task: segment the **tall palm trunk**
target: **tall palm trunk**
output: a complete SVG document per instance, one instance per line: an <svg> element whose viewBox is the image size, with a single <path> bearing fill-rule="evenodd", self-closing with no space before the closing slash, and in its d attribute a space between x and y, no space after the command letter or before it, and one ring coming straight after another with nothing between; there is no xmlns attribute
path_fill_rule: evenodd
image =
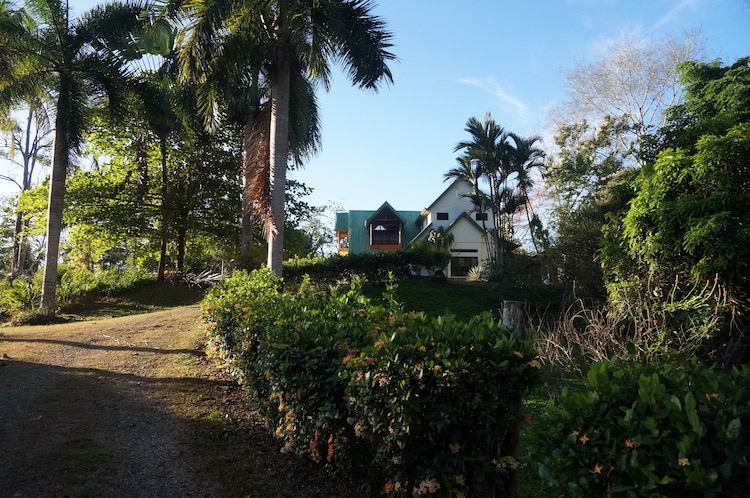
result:
<svg viewBox="0 0 750 498"><path fill-rule="evenodd" d="M251 107L246 114L245 120L243 124L243 178L242 201L241 249L240 252L241 256L247 256L251 249L254 241L253 236L254 214L253 201L253 188L256 171L254 166L253 157L254 134L253 130L258 107Z"/></svg>
<svg viewBox="0 0 750 498"><path fill-rule="evenodd" d="M58 258L62 225L63 205L65 190L65 181L69 162L70 140L68 135L70 114L70 94L71 82L64 73L60 75L60 80L53 150L53 159L49 191L47 225L47 241L45 255L45 266L42 290L41 310L47 313L54 314L56 306L55 295L56 291Z"/></svg>
<svg viewBox="0 0 750 498"><path fill-rule="evenodd" d="M271 218L273 223L273 227L266 227L266 235L268 243L268 265L275 274L281 276L282 272L284 229L284 209L288 148L289 112L290 79L291 69L288 48L282 40L275 48L275 68L271 82L271 90L270 161Z"/></svg>
<svg viewBox="0 0 750 498"><path fill-rule="evenodd" d="M167 159L167 149L166 138L160 138L161 174L162 179L161 228L160 256L157 274L157 280L164 280L166 271L166 255L168 242L169 228L169 191L168 182Z"/></svg>

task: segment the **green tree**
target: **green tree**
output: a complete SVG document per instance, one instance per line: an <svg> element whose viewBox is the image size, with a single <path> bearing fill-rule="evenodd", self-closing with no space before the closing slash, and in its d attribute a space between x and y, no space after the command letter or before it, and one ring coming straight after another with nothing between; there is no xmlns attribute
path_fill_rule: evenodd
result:
<svg viewBox="0 0 750 498"><path fill-rule="evenodd" d="M687 64L682 67L686 89L685 103L669 110L670 121L657 135L656 143L679 145L659 152L656 162L643 168L632 184L636 193L621 223L622 232L611 237L603 252L602 261L610 275L610 287L615 290L649 279L652 286L668 287L678 273L689 273L698 278L712 278L717 274L722 282L744 298L750 291L748 276L748 252L750 216L750 106L748 98L750 94L749 58L745 57L726 68L715 62L708 64Z"/></svg>
<svg viewBox="0 0 750 498"><path fill-rule="evenodd" d="M189 262L205 268L207 261L200 262L201 255L208 255L208 244L223 248L227 259L231 258L236 242L240 187L236 173L240 168L238 143L232 130L220 130L211 135L199 130L195 134L181 128L170 134L165 143L169 153L165 154L156 136L143 121L134 118L117 126L102 119L87 137L89 153L107 160L93 169L74 173L68 181L68 209L65 220L74 236L93 240L91 261L96 262L104 252L116 247L126 247L141 260L161 261L163 212L164 208L161 179L162 157L167 157L169 204L165 262L172 262L172 269L186 270ZM143 159L147 168L147 183L143 185L133 179L142 177ZM141 151L141 138L147 146Z"/></svg>
<svg viewBox="0 0 750 498"><path fill-rule="evenodd" d="M462 178L472 183L475 189L470 198L476 209L482 212L491 211L493 219L492 223L483 225L492 239L491 250L492 264L503 266L506 255L516 247L516 225L515 218L522 210L526 213L533 242L535 246L544 238L539 219L533 213L529 199L529 194L534 184L532 172L543 166L544 153L537 145L539 137L524 138L509 132L493 120L489 112L482 121L474 117L468 120L465 130L470 136L470 140L461 141L454 148L454 152L463 151L463 155L458 158L459 166L446 173L445 178ZM486 193L479 188L480 183L488 188Z"/></svg>
<svg viewBox="0 0 750 498"><path fill-rule="evenodd" d="M368 0L331 0L313 3L291 0L278 0L271 2L247 0L220 0L213 3L217 21L223 21L221 28L261 35L251 37L252 45L237 46L241 51L255 49L261 63L261 69L270 88L269 164L267 197L270 201L266 222L266 236L268 244L268 265L277 275L282 273L285 191L290 137L290 100L293 77L298 71L327 87L329 82L330 61L342 62L352 82L362 88L377 89L381 80L391 81L391 73L386 63L395 57L388 51L390 35L385 29L383 21L370 13L373 4Z"/></svg>
<svg viewBox="0 0 750 498"><path fill-rule="evenodd" d="M660 278L688 271L694 277L712 277L718 274L723 282L740 291L745 296L750 295L750 195L750 122L735 125L723 136L706 135L699 139L694 154L683 149L664 151L655 164L644 168L634 184L637 193L624 220L625 236L631 257L644 264L648 271Z"/></svg>
<svg viewBox="0 0 750 498"><path fill-rule="evenodd" d="M79 150L87 123L86 109L96 97L106 97L112 112L121 112L126 78L123 59L117 48L127 33L137 29L142 23L141 17L144 7L140 5L111 3L94 9L76 19L70 19L68 4L58 0L26 0L26 10L36 21L37 29L30 29L27 23L19 22L18 16L5 4L0 12L0 37L3 41L0 60L0 105L7 105L39 93L39 88L51 88L56 95L55 110L55 132L47 223L47 241L41 309L54 314L57 270L66 176L69 168L71 155Z"/></svg>
<svg viewBox="0 0 750 498"><path fill-rule="evenodd" d="M52 132L51 123L51 117L48 112L48 97L41 95L23 103L26 118L23 124L8 115L8 119L0 119L0 129L6 138L6 143L10 145L7 150L0 151L0 156L21 168L20 178L16 175L0 175L0 180L10 181L18 187L20 194L32 188L35 176L38 171L37 166L49 166L49 151L52 145L50 137ZM16 205L14 229L11 235L12 241L12 252L9 264L11 275L16 276L28 270L28 242L25 229L28 225L28 219L23 211Z"/></svg>

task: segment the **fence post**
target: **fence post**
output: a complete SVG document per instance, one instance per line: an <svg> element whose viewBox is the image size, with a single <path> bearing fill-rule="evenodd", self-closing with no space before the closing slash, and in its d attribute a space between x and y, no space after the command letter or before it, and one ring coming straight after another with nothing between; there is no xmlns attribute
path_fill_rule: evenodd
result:
<svg viewBox="0 0 750 498"><path fill-rule="evenodd" d="M502 317L503 325L509 328L513 328L517 337L523 339L525 335L524 316L525 302L521 301L503 300Z"/></svg>
<svg viewBox="0 0 750 498"><path fill-rule="evenodd" d="M508 328L512 328L516 337L520 339L524 338L525 334L524 317L525 303L521 301L503 300L502 317L503 325ZM502 444L502 456L511 456L518 462L520 434L520 421L513 423L509 428L508 434ZM513 498L518 498L520 493L520 488L518 476L518 469L511 468L505 490L505 496ZM519 396L512 403L511 410L520 415L522 410L522 401L519 390Z"/></svg>

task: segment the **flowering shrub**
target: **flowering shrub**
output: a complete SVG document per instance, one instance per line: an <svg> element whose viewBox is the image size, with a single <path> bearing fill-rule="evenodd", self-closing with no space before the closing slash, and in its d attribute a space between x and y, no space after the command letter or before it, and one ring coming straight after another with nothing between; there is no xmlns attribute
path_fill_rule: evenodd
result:
<svg viewBox="0 0 750 498"><path fill-rule="evenodd" d="M595 363L588 374L588 392L568 394L564 392L556 402L550 401L547 418L532 428L539 452L547 456L539 474L552 487L569 496L745 496L750 486L750 379L750 367L724 372L696 363L660 361L652 364L608 362Z"/></svg>
<svg viewBox="0 0 750 498"><path fill-rule="evenodd" d="M282 293L278 279L265 269L250 273L239 273L215 287L203 303L204 320L210 336L208 352L246 385L267 423L288 449L343 469L354 470L392 496L431 495L479 496L501 485L517 464L506 436L520 419L520 395L537 378L530 344L515 338L487 313L464 324L450 317L428 318L421 314L406 313L395 300L393 284L385 293L384 305L375 305L359 293L363 281L356 279L348 290L320 294L304 283L296 294Z"/></svg>
<svg viewBox="0 0 750 498"><path fill-rule="evenodd" d="M520 406L521 395L536 379L537 371L532 348L509 333L489 314L479 315L464 323L449 317L427 318L421 315L391 316L386 323L372 323L373 343L354 356L346 359L350 381L347 392L350 397L357 435L373 447L376 458L388 475L387 490L396 495L427 494L440 490L444 495L489 496L500 490L510 470L515 470L516 462L506 439L510 428L521 419Z"/></svg>

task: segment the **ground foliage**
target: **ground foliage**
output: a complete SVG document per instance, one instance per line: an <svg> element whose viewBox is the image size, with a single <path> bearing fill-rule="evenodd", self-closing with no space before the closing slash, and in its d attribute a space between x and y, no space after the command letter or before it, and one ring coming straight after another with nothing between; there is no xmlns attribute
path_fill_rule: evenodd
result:
<svg viewBox="0 0 750 498"><path fill-rule="evenodd" d="M614 496L684 497L744 496L750 487L750 448L747 444L750 421L750 368L746 366L723 371L677 356L669 359L648 363L613 361L594 363L588 373L585 391L570 393L565 391L554 401L549 401L546 414L532 429L539 457L544 460L539 473L552 488L567 496L595 497Z"/></svg>
<svg viewBox="0 0 750 498"><path fill-rule="evenodd" d="M504 330L491 314L482 314L464 323L449 317L428 318L421 313L405 313L390 293L381 306L360 295L358 279L348 289L321 294L304 285L295 295L280 292L280 282L267 271L249 273L239 273L215 288L203 303L204 320L209 332L209 352L245 384L274 433L286 444L286 448L340 468L361 473L364 481L394 497L419 494L482 496L503 489L518 463L508 447L508 430L521 420L520 396L538 377L530 345Z"/></svg>

